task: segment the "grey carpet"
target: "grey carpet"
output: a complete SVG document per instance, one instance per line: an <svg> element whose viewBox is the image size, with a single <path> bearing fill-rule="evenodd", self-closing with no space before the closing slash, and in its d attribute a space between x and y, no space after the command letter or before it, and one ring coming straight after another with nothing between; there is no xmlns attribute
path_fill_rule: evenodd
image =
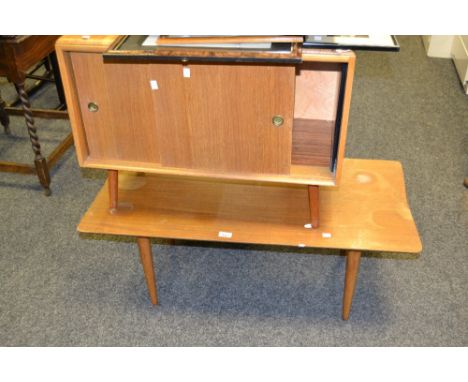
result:
<svg viewBox="0 0 468 382"><path fill-rule="evenodd" d="M178 242L176 247L158 240L153 247L159 285L160 307L154 308L150 305L135 243L128 239L77 235L76 226L104 182L103 172L79 169L73 150L68 152L53 171L52 197L44 198L35 177L0 173L0 345L64 346L117 345L144 346L186 345L397 346L427 345L468 346L467 255L467 217L468 192L461 184L468 171L466 150L467 144L468 96L464 95L451 60L427 58L419 37L400 37L401 53L358 53L347 150L348 157L389 159L402 161L406 175L408 197L425 247L420 258L399 254L369 254L363 258L350 322L343 322L340 317L345 259L333 251ZM32 155L22 118L13 116L14 146L0 131L0 158L32 160ZM38 120L39 132L46 153L67 131L68 122ZM42 94L34 102L54 102L52 93ZM0 87L5 98L11 96L4 81Z"/></svg>

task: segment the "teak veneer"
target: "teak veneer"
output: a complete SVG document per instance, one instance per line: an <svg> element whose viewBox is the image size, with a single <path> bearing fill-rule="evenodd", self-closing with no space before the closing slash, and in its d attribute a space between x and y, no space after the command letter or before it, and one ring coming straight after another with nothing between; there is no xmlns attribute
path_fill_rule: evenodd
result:
<svg viewBox="0 0 468 382"><path fill-rule="evenodd" d="M126 173L119 177L119 208L113 211L109 210L109 195L106 185L101 190L78 226L79 232L130 236L138 238L147 283L153 303L157 298L154 271L148 255L149 238L160 238L245 243L302 247L315 247L345 250L347 258L345 289L343 303L343 318L348 320L362 251L382 251L419 253L423 248L407 201L402 168L400 162L370 160L345 159L340 187L324 188L320 195L321 225L316 229L311 229L309 210L308 187L299 185L275 185L251 182L215 181L169 176Z"/></svg>

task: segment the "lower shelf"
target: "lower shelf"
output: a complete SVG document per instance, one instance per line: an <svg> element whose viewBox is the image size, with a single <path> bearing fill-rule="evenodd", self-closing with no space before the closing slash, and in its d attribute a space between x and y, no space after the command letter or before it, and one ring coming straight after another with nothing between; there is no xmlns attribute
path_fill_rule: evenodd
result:
<svg viewBox="0 0 468 382"><path fill-rule="evenodd" d="M135 236L292 246L417 253L421 251L421 242L406 199L403 173L400 162L345 159L341 187L320 187L320 229L307 228L310 222L307 187L295 185L252 184L189 179L175 176L123 174L119 175L119 206L117 212L110 214L107 185L104 186L78 226L79 232Z"/></svg>

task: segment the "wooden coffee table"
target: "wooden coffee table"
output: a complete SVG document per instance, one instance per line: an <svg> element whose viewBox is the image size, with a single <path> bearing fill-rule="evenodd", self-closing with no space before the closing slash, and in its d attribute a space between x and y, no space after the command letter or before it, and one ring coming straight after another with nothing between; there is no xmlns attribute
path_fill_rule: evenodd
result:
<svg viewBox="0 0 468 382"><path fill-rule="evenodd" d="M347 258L342 317L346 321L349 317L362 251L419 253L423 248L407 201L402 167L399 162L374 160L345 159L341 185L335 188L327 188L323 190L320 201L321 225L316 229L311 229L307 186L294 185L274 186L258 183L213 181L157 175L122 174L119 179L119 205L117 209L109 210L109 195L107 183L101 190L78 226L79 232L131 236L137 239L151 302L157 304L157 291L150 242L150 238L161 238L304 247L328 248L344 250Z"/></svg>

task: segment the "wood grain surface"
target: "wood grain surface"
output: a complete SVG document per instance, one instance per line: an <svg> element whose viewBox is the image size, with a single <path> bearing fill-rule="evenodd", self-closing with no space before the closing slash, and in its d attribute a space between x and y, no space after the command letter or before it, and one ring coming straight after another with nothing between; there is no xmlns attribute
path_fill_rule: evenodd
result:
<svg viewBox="0 0 468 382"><path fill-rule="evenodd" d="M90 157L98 159L122 159L160 163L159 140L156 128L156 118L153 105L153 97L150 85L147 65L127 65L119 64L105 65L100 54L78 52L71 54L71 61L73 66L77 92L84 129L86 134ZM95 112L88 111L88 105L91 101L96 103L100 109ZM172 69L174 65L169 65L163 69ZM171 115L175 109L171 109L166 112ZM160 66L156 66L153 71L157 70ZM159 122L165 123L165 120Z"/></svg>
<svg viewBox="0 0 468 382"><path fill-rule="evenodd" d="M89 148L81 114L81 110L78 98L73 68L70 56L72 52L92 52L101 53L108 49L119 37L115 35L108 35L102 36L98 35L92 36L85 36L67 35L59 38L55 45L58 63L59 63L64 92L66 99L70 122L73 133L75 147L79 164L83 166L85 161L89 156Z"/></svg>
<svg viewBox="0 0 468 382"><path fill-rule="evenodd" d="M296 77L295 100L295 107L294 114L295 118L331 121L336 121L336 115L340 89L341 69L341 64L336 63L306 62L297 66Z"/></svg>
<svg viewBox="0 0 468 382"><path fill-rule="evenodd" d="M56 50L59 50L63 52L67 51L78 52L99 52L101 53L107 51L120 37L117 35L64 35L57 41L56 46Z"/></svg>
<svg viewBox="0 0 468 382"><path fill-rule="evenodd" d="M333 134L336 124L332 121L304 119L294 119L292 139L292 156L291 163L294 165L319 166L329 167L331 162Z"/></svg>
<svg viewBox="0 0 468 382"><path fill-rule="evenodd" d="M318 89L327 89L332 96L331 109L324 108L319 96L313 113L305 97L292 95L297 84L293 73L295 65L220 63L209 64L195 63L105 63L102 55L125 37L109 36L63 36L56 44L79 162L81 166L117 170L128 170L219 179L256 180L270 182L329 186L338 183L344 151L355 55L351 52L318 51L305 49L300 57L305 63L301 65L305 70L304 80L299 80L299 87L312 84ZM335 106L337 89L329 84L338 78L337 63L347 63L349 69L346 90L336 173L329 172L329 145L309 150L298 140L293 144L293 118L294 100L305 105L301 113L308 118L312 115L327 116ZM273 115L282 115L285 124L279 128L270 128ZM297 128L295 137L310 138L313 133ZM90 101L99 104L99 112L93 114L87 110ZM151 91L149 81L155 79L160 84L158 91ZM181 74L184 67L191 70L191 78L183 78ZM310 67L327 69L314 74ZM226 106L228 96L231 102Z"/></svg>
<svg viewBox="0 0 468 382"><path fill-rule="evenodd" d="M202 178L216 180L254 181L271 183L331 186L335 186L335 177L328 167L303 165L291 165L290 174L272 174L244 173L190 169L184 169L169 167L163 167L160 165L147 162L140 162L120 160L98 160L93 158L89 158L83 162L84 167L109 170L110 169L124 171L143 172L155 174Z"/></svg>
<svg viewBox="0 0 468 382"><path fill-rule="evenodd" d="M149 238L138 237L137 242L139 249L141 262L143 269L150 298L150 300L153 305L157 305L158 303L157 285L153 259L152 253L151 242Z"/></svg>
<svg viewBox="0 0 468 382"><path fill-rule="evenodd" d="M291 148L294 95L294 66L199 64L187 65L166 63L133 65L112 63L104 64L101 56L96 53L71 53L77 92L89 149L89 158L101 160L122 160L160 164L164 167L182 168L224 172L272 174L289 174L291 159ZM272 118L276 115L282 116L285 123L280 127L273 126ZM99 105L98 112L90 112L87 105L93 101ZM156 81L158 89L151 89L149 81ZM183 69L190 70L190 77L183 77Z"/></svg>
<svg viewBox="0 0 468 382"><path fill-rule="evenodd" d="M350 315L352 303L357 281L359 270L361 255L361 251L346 251L346 261L345 284L343 298L342 316L343 320L348 320Z"/></svg>
<svg viewBox="0 0 468 382"><path fill-rule="evenodd" d="M107 186L103 187L78 227L79 232L180 239L330 248L353 250L385 251L417 253L421 251L421 242L406 197L403 172L400 162L388 161L345 159L341 187L320 189L320 228L311 230L304 225L311 224L307 186L276 186L254 183L214 182L163 176L148 176L122 175L119 180L119 208L117 214L110 214Z"/></svg>
<svg viewBox="0 0 468 382"><path fill-rule="evenodd" d="M54 51L55 42L60 37L57 35L45 35L43 36L22 36L11 39L0 40L0 76L5 76L11 81L19 83L24 82L26 73L33 65Z"/></svg>
<svg viewBox="0 0 468 382"><path fill-rule="evenodd" d="M170 163L174 167L184 167L196 169L216 170L222 172L273 174L288 174L290 169L294 95L294 66L266 65L249 65L245 64L231 65L198 64L185 66L191 71L191 77L185 79L186 107L190 132L183 138L190 144L191 162L186 166L179 166L175 163ZM272 119L277 114L285 120L281 127L273 126Z"/></svg>

